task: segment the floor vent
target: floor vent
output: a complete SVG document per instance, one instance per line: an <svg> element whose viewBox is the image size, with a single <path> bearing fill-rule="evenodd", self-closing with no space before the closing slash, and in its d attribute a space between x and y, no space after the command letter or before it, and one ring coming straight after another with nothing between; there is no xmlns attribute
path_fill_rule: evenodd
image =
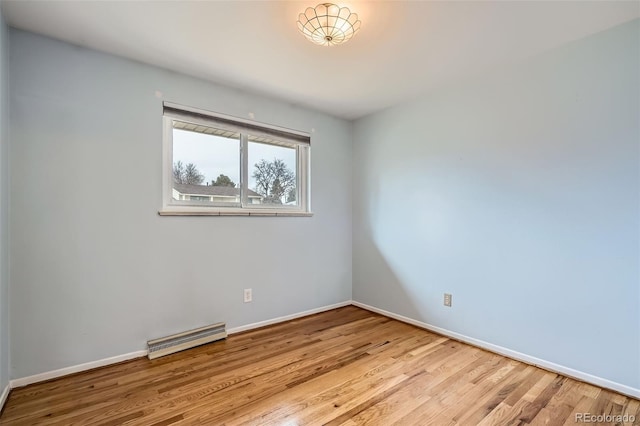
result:
<svg viewBox="0 0 640 426"><path fill-rule="evenodd" d="M197 346L223 339L227 337L226 327L226 323L218 323L161 338L148 341L148 358L153 359Z"/></svg>

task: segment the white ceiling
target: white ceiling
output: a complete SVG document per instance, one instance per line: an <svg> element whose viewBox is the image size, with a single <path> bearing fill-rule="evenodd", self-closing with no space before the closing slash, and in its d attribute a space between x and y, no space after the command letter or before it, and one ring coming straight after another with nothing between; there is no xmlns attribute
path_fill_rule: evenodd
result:
<svg viewBox="0 0 640 426"><path fill-rule="evenodd" d="M314 6L322 0L296 1L29 1L6 0L2 4L4 16L11 26L221 83L303 105L349 119L357 118L474 74L514 63L536 54L636 18L640 16L640 2L514 1L336 1L360 15L363 27L350 42L342 46L324 47L311 44L297 31L296 16L308 6Z"/></svg>

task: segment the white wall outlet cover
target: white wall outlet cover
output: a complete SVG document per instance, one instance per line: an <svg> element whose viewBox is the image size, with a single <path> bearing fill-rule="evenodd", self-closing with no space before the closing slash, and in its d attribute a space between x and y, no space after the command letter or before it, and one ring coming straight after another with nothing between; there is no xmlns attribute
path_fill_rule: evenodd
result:
<svg viewBox="0 0 640 426"><path fill-rule="evenodd" d="M450 294L445 293L444 296L444 305L450 307L452 306L452 295Z"/></svg>

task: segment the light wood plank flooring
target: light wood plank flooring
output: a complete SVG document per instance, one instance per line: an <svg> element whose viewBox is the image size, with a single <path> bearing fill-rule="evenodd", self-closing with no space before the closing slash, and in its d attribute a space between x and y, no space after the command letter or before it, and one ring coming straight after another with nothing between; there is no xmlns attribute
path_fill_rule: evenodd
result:
<svg viewBox="0 0 640 426"><path fill-rule="evenodd" d="M622 424L640 424L640 401L530 366L355 307L351 306L232 336L226 340L155 360L139 359L13 390L0 418L0 423L8 425L122 425L191 425L394 425L574 425L576 413L634 415L638 420Z"/></svg>

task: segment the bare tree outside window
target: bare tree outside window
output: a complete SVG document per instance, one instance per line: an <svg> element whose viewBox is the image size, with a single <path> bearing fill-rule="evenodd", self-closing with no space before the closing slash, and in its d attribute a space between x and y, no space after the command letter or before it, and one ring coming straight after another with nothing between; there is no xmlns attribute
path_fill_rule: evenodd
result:
<svg viewBox="0 0 640 426"><path fill-rule="evenodd" d="M263 203L280 204L284 204L288 202L295 201L295 192L296 179L295 175L282 160L275 158L272 162L262 159L254 165L254 169L252 176L255 180L255 191L264 197Z"/></svg>
<svg viewBox="0 0 640 426"><path fill-rule="evenodd" d="M185 165L180 161L176 161L173 166L173 177L175 183L184 184L190 184L197 185L201 184L204 180L204 176L193 163L189 163Z"/></svg>

